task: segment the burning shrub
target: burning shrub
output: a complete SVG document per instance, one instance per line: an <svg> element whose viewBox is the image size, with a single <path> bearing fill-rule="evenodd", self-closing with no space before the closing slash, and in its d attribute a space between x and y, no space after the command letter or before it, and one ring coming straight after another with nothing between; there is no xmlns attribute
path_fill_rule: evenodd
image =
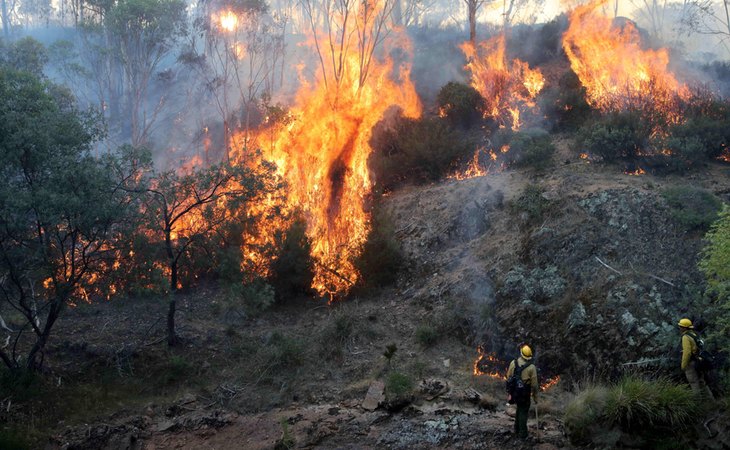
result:
<svg viewBox="0 0 730 450"><path fill-rule="evenodd" d="M375 127L370 143L374 151L369 158L368 165L375 181L376 189L383 191L391 190L406 182L415 182L419 183L435 181L447 174L456 162L463 160L473 155L474 146L468 138L450 127L443 121L437 118L412 119L400 117L391 121L381 121Z"/></svg>
<svg viewBox="0 0 730 450"><path fill-rule="evenodd" d="M398 273L404 262L404 257L399 244L395 237L392 221L383 213L376 209L373 214L371 221L371 231L363 247L359 257L355 261L355 266L362 276L361 280L362 286L366 288L391 284L396 281Z"/></svg>
<svg viewBox="0 0 730 450"><path fill-rule="evenodd" d="M586 100L586 90L582 85L577 75L570 69L561 77L557 86L554 85L549 87L545 90L540 98L540 107L552 125L552 128L557 131L570 131L577 130L583 125L585 121L591 117L592 110Z"/></svg>
<svg viewBox="0 0 730 450"><path fill-rule="evenodd" d="M608 448L614 448L625 434L642 439L642 447L655 448L663 438L675 440L696 423L701 407L698 399L686 385L677 385L665 379L646 380L633 377L627 377L611 387L600 386L592 387L580 392L572 402L567 406L565 414L565 426L572 443L582 445L590 444Z"/></svg>
<svg viewBox="0 0 730 450"><path fill-rule="evenodd" d="M514 133L510 141L510 149L508 154L511 159L511 164L518 167L530 167L538 171L541 171L551 166L553 162L552 158L555 152L555 148L549 135L545 130L539 129L530 129Z"/></svg>
<svg viewBox="0 0 730 450"><path fill-rule="evenodd" d="M465 84L456 82L449 82L440 89L436 100L440 115L448 120L454 127L470 128L482 118L486 104L484 99L480 93L474 88Z"/></svg>
<svg viewBox="0 0 730 450"><path fill-rule="evenodd" d="M722 206L722 202L710 192L703 189L687 186L679 186L666 189L662 194L670 208L672 215L682 227L689 231L696 230L707 230L716 219Z"/></svg>
<svg viewBox="0 0 730 450"><path fill-rule="evenodd" d="M670 129L670 136L675 139L674 143L681 143L694 142L694 148L698 153L698 157L716 158L722 155L730 143L730 127L727 126L730 119L730 114L722 107L707 115L700 115L688 118L686 122L675 126ZM674 151L675 147L670 146L669 148Z"/></svg>
<svg viewBox="0 0 730 450"><path fill-rule="evenodd" d="M640 115L635 112L619 112L617 113L608 113L583 127L579 134L579 140L581 144L581 150L602 157L605 162L613 162L620 159L635 158L644 152L648 148L651 129L644 124Z"/></svg>
<svg viewBox="0 0 730 450"><path fill-rule="evenodd" d="M270 281L274 287L278 300L285 300L303 294L308 296L311 292L311 286L314 275L314 261L311 256L311 244L306 234L306 222L302 219L296 219L287 231L278 257L272 265Z"/></svg>

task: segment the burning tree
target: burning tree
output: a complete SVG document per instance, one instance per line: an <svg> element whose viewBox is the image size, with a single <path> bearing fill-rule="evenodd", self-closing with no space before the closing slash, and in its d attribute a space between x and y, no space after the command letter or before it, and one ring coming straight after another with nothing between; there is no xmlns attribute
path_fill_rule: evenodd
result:
<svg viewBox="0 0 730 450"><path fill-rule="evenodd" d="M145 228L151 243L161 245L164 250L164 271L168 277L170 298L167 319L168 345L175 345L177 340L175 332L176 292L180 287L179 270L186 257L190 260L193 250L208 245L215 235L223 233L232 222L246 222L249 218L249 203L269 196L280 187L269 163L263 162L256 170L246 166L217 165L182 173L170 170L158 174L150 180L150 185L145 190L147 197L143 208L146 219Z"/></svg>
<svg viewBox="0 0 730 450"><path fill-rule="evenodd" d="M393 32L390 16L393 8L393 0L368 1L336 0L317 2L305 0L303 4L311 25L311 44L314 49L318 67L315 82L304 84L291 111L291 120L286 123L274 124L273 139L269 139L272 130L263 130L257 142L267 159L273 161L289 186L285 212L300 211L307 224L307 235L312 243L312 251L316 264L313 286L320 294L340 294L346 292L358 279L359 275L353 263L368 235L370 219L364 203L371 190L371 182L366 161L372 150L368 143L374 126L392 105L398 105L408 117L420 115L420 104L413 85L409 79L409 66L396 66L392 60L377 57L376 53L385 48ZM244 134L233 137L239 148L246 147ZM271 229L287 229L287 223L276 223ZM407 40L393 43L407 48Z"/></svg>
<svg viewBox="0 0 730 450"><path fill-rule="evenodd" d="M69 93L54 85L42 82L28 73L0 68L0 156L3 162L0 179L0 323L8 336L0 347L0 357L9 368L38 370L42 365L44 349L54 325L65 307L89 300L102 288L97 282L113 265L118 255L117 245L133 210L134 199L124 187L132 180L135 167L130 161L109 156L97 160L90 153L91 145L101 134L95 118L82 114L73 105Z"/></svg>

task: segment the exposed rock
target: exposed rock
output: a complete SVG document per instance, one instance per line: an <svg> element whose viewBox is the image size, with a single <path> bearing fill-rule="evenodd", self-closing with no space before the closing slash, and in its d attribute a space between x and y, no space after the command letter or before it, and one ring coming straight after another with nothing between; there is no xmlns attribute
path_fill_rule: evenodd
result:
<svg viewBox="0 0 730 450"><path fill-rule="evenodd" d="M385 389L385 385L383 381L379 380L376 380L371 383L364 400L361 405L363 409L371 411L376 409L385 399L384 391Z"/></svg>

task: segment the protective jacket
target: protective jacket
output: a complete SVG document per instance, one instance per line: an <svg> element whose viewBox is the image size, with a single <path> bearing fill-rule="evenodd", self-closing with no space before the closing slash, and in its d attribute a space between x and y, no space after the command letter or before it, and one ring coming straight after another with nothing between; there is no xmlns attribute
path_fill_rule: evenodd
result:
<svg viewBox="0 0 730 450"><path fill-rule="evenodd" d="M529 365L531 366L524 368L521 374L521 378L525 384L530 386L532 393L532 398L537 398L537 394L539 389L537 374L537 370L534 364ZM507 374L508 379L514 374L515 368L515 361L513 360L510 364ZM521 356L516 360L520 367L528 363L529 362Z"/></svg>
<svg viewBox="0 0 730 450"><path fill-rule="evenodd" d="M689 364L697 354L698 348L696 341L696 334L690 330L682 331L682 349L681 370L686 370Z"/></svg>

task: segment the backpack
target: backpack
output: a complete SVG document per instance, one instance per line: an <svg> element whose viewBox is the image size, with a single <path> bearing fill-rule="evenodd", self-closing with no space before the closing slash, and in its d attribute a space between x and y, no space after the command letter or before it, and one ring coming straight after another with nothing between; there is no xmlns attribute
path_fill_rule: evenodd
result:
<svg viewBox="0 0 730 450"><path fill-rule="evenodd" d="M695 369L699 372L707 372L713 369L714 363L714 356L708 351L704 349L704 342L696 332L692 332L690 335L696 343L697 347L697 353L693 355L695 362Z"/></svg>
<svg viewBox="0 0 730 450"><path fill-rule="evenodd" d="M508 402L511 404L520 403L529 399L530 395L530 386L523 381L521 376L524 369L533 364L529 362L522 366L518 366L517 360L514 360L515 367L512 376L507 379L506 384L506 389L509 396Z"/></svg>

